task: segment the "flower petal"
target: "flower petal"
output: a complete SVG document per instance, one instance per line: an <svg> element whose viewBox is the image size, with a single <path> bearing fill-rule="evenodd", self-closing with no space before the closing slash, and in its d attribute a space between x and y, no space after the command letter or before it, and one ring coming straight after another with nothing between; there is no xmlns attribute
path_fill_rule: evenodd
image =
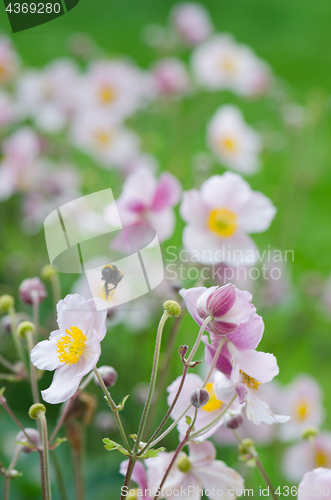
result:
<svg viewBox="0 0 331 500"><path fill-rule="evenodd" d="M32 349L31 354L31 360L34 366L41 370L47 370L52 371L60 367L62 363L59 360L57 349L57 341L60 336L54 336L52 340L45 340L40 342Z"/></svg>
<svg viewBox="0 0 331 500"><path fill-rule="evenodd" d="M181 185L176 177L169 173L166 172L161 175L157 185L151 207L151 210L156 212L161 211L166 208L175 206L179 202L181 191Z"/></svg>
<svg viewBox="0 0 331 500"><path fill-rule="evenodd" d="M51 404L56 404L61 403L69 399L76 391L78 387L83 375L80 371L77 365L63 365L59 368L57 368L54 374L53 380L49 388L45 390L41 391L42 396L45 401Z"/></svg>
<svg viewBox="0 0 331 500"><path fill-rule="evenodd" d="M239 326L236 330L232 332L227 334L227 339L239 349L246 350L251 350L255 349L258 345L263 335L264 329L264 323L262 319L259 315L255 314L253 318L249 321L241 324Z"/></svg>

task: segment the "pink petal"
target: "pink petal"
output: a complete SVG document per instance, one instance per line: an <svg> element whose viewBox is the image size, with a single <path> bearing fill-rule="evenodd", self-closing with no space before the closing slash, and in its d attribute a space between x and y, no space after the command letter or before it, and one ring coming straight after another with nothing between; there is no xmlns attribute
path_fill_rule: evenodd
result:
<svg viewBox="0 0 331 500"><path fill-rule="evenodd" d="M250 320L239 325L237 329L227 334L227 339L239 349L248 350L255 349L258 345L263 335L264 329L264 323L261 317L254 313L254 317Z"/></svg>
<svg viewBox="0 0 331 500"><path fill-rule="evenodd" d="M230 310L234 304L236 297L236 290L234 285L228 284L224 286L217 288L214 292L210 294L206 302L207 309L214 318L222 316Z"/></svg>
<svg viewBox="0 0 331 500"><path fill-rule="evenodd" d="M152 203L151 210L158 212L166 208L175 206L179 202L181 191L181 186L177 178L170 174L166 172L161 175L161 176L158 182Z"/></svg>

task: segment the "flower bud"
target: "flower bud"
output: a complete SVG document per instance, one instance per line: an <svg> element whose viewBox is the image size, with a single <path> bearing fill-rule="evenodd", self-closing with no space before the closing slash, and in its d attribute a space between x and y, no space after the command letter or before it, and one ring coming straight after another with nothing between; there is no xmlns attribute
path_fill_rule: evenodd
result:
<svg viewBox="0 0 331 500"><path fill-rule="evenodd" d="M209 394L207 390L205 389L198 388L191 392L190 397L190 401L192 405L196 408L200 408L204 406L208 403L209 399Z"/></svg>
<svg viewBox="0 0 331 500"><path fill-rule="evenodd" d="M171 316L178 317L181 313L181 308L177 301L171 300L167 300L169 301L164 302L163 307L166 312Z"/></svg>
<svg viewBox="0 0 331 500"><path fill-rule="evenodd" d="M46 413L46 408L43 404L39 403L36 403L31 406L29 410L29 414L30 418L35 419L37 419L39 413L42 412Z"/></svg>
<svg viewBox="0 0 331 500"><path fill-rule="evenodd" d="M183 453L182 456L180 456L176 462L176 465L179 470L184 473L188 473L191 468L191 464L187 455Z"/></svg>
<svg viewBox="0 0 331 500"><path fill-rule="evenodd" d="M225 423L227 428L234 430L240 427L243 423L243 418L242 414L238 412L239 413L228 413L225 417Z"/></svg>
<svg viewBox="0 0 331 500"><path fill-rule="evenodd" d="M20 476L21 474L15 469L10 469L12 470L8 471L6 475L12 479Z"/></svg>
<svg viewBox="0 0 331 500"><path fill-rule="evenodd" d="M302 432L302 438L306 440L311 439L309 438L314 438L318 436L319 432L318 428L317 428L313 426L308 426L310 427L306 427Z"/></svg>
<svg viewBox="0 0 331 500"><path fill-rule="evenodd" d="M17 330L18 335L23 338L26 338L26 334L29 333L27 332L34 333L35 329L35 327L33 323L28 321L23 321L18 325Z"/></svg>
<svg viewBox="0 0 331 500"><path fill-rule="evenodd" d="M23 446L22 451L25 453L30 453L34 451L36 451L31 448L32 444L27 438L24 432L20 431L17 435L16 438L16 442L20 442L24 443L27 442L29 446ZM36 449L38 449L40 445L40 438L39 433L36 429L32 428L26 428L25 431L31 440L35 445Z"/></svg>
<svg viewBox="0 0 331 500"><path fill-rule="evenodd" d="M98 369L98 370L106 387L109 388L115 385L117 378L117 374L116 370L112 367L108 366L103 366L99 368ZM94 377L94 383L100 387L100 384L95 374Z"/></svg>
<svg viewBox="0 0 331 500"><path fill-rule="evenodd" d="M47 293L44 285L38 277L29 279L25 279L20 285L19 290L19 296L21 300L27 304L32 305L34 300L39 303L43 301L47 297Z"/></svg>
<svg viewBox="0 0 331 500"><path fill-rule="evenodd" d="M52 276L56 274L56 270L51 267L53 266L49 265L45 265L41 270L41 275L42 279L46 281L50 280Z"/></svg>
<svg viewBox="0 0 331 500"><path fill-rule="evenodd" d="M4 313L8 313L10 309L14 306L14 299L12 296L8 295L2 295L0 298L0 311Z"/></svg>

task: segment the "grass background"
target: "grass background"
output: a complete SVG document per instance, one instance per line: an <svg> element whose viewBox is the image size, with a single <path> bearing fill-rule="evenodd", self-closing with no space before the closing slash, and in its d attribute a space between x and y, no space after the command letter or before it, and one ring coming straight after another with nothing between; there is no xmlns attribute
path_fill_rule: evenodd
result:
<svg viewBox="0 0 331 500"><path fill-rule="evenodd" d="M295 296L291 302L270 310L257 309L263 316L267 328L259 348L277 355L280 368L279 381L287 383L299 372L308 372L317 378L325 392L325 402L328 412L324 427L330 429L331 392L330 387L331 368L330 361L331 344L330 319L321 306L319 298L312 298L306 294L317 274L326 278L330 272L331 237L330 232L330 196L331 190L329 97L331 86L331 33L330 28L331 6L329 0L267 0L211 0L205 2L217 31L232 33L238 41L249 45L270 64L275 74L286 82L286 88L295 101L307 107L315 119L302 132L285 134L275 102L268 98L246 101L226 92L210 94L202 92L152 113L142 114L131 120L131 124L141 135L143 147L157 156L162 169L171 171L180 179L185 189L192 188L196 183L191 158L196 152L205 150L205 127L217 106L231 102L239 105L248 121L263 133L276 132L285 140L285 147L279 151L265 150L263 157L263 171L248 180L253 188L262 191L271 198L278 209L277 217L267 233L254 237L260 248L294 249L295 259L290 268ZM70 36L77 32L88 33L108 55L127 54L145 69L158 58L156 52L142 43L141 30L148 24L165 24L173 1L131 0L80 0L78 6L66 15L40 27L12 35L5 11L1 10L0 29L11 36L25 65L41 67L56 57L67 55ZM16 196L0 206L1 226L0 232L1 250L0 256L1 292L17 295L17 287L22 279L39 274L41 267L48 262L43 231L31 238L20 232L20 198ZM119 401L137 381L148 381L155 336L156 319L153 327L134 337L120 325L108 332L100 362L114 365L119 374L119 382L113 390L115 400ZM86 436L88 453L86 460L87 498L116 499L122 481L117 471L121 457L102 450L101 434L92 426ZM89 159L75 152L74 160L82 172L84 193L93 192L109 184L118 195L122 186L118 173L102 171ZM18 463L25 476L12 483L12 493L15 500L37 499L39 494L34 481L38 474L38 456ZM31 402L29 390L23 383L7 389L7 399L26 425L31 425L25 413ZM276 443L272 448L261 449L261 456L276 486L287 484L280 472L279 462L284 446ZM6 464L15 426L0 411L1 455ZM130 432L136 431L141 409L129 398L123 417ZM185 318L181 327L178 343L193 344L197 330L191 318ZM64 443L57 453L65 466L65 480L69 484L72 479L67 447ZM222 448L218 456L236 467L236 450ZM248 472L246 487L258 487L261 482L255 470ZM179 218L175 234L168 244L180 245L183 224ZM52 300L47 299L42 308L42 320L48 326ZM180 364L175 357L169 372L169 382L180 373ZM69 292L74 276L61 275L64 292ZM52 425L58 408L48 407L48 414ZM45 374L40 388L48 387L52 374ZM174 432L166 444L169 449L176 444L177 437ZM7 341L2 339L2 349L10 349ZM159 417L167 408L160 402ZM188 61L190 53L183 51L182 57ZM100 396L99 409L106 408ZM219 166L213 170L221 174L223 168ZM161 303L156 316L163 311ZM109 438L118 438L114 432ZM70 499L74 493L68 489ZM58 498L54 487L54 499Z"/></svg>

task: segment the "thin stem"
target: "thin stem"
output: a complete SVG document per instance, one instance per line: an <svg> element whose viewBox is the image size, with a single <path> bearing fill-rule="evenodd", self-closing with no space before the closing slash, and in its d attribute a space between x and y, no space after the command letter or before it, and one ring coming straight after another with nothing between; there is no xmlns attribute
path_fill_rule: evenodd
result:
<svg viewBox="0 0 331 500"><path fill-rule="evenodd" d="M11 323L11 331L14 341L18 356L27 370L27 363L26 359L21 342L21 340L17 332L15 311L14 307L10 307L9 311Z"/></svg>
<svg viewBox="0 0 331 500"><path fill-rule="evenodd" d="M39 394L37 377L36 368L33 364L31 358L31 352L34 346L34 342L33 333L30 331L28 331L26 336L30 355L29 354L30 366L30 378L32 390L33 398L35 404L40 402Z"/></svg>
<svg viewBox="0 0 331 500"><path fill-rule="evenodd" d="M16 424L22 431L30 444L34 445L32 446L34 447L36 446L32 439L29 436L21 423L17 418L9 407L5 399L6 398L1 398L0 404L1 404Z"/></svg>
<svg viewBox="0 0 331 500"><path fill-rule="evenodd" d="M135 464L137 460L135 457L131 456L129 460L129 462L122 489L123 493L121 493L121 499L119 500L124 500L127 498L127 494L125 493L126 489L125 487L129 487L130 482L134 467Z"/></svg>
<svg viewBox="0 0 331 500"><path fill-rule="evenodd" d="M44 410L39 412L37 417L40 423L41 430L42 452L41 456L42 466L42 475L45 485L45 489L43 495L43 500L51 500L52 497L50 479L49 454L48 441L47 428L47 424Z"/></svg>
<svg viewBox="0 0 331 500"><path fill-rule="evenodd" d="M62 500L68 500L67 493L66 495L65 487L61 470L56 455L55 450L52 450L50 453L56 476L58 489Z"/></svg>
<svg viewBox="0 0 331 500"><path fill-rule="evenodd" d="M187 360L187 364L188 364L192 361L193 357L196 352L198 348L203 334L209 322L212 321L213 318L210 316L208 316L204 321L199 331L198 336L190 354Z"/></svg>
<svg viewBox="0 0 331 500"><path fill-rule="evenodd" d="M50 278L52 290L54 306L56 311L57 303L60 301L61 297L61 286L59 278L57 271L56 273L52 273Z"/></svg>
<svg viewBox="0 0 331 500"><path fill-rule="evenodd" d="M17 372L17 371L14 365L7 360L0 354L0 363L7 368L15 373Z"/></svg>
<svg viewBox="0 0 331 500"><path fill-rule="evenodd" d="M33 336L33 343L35 344L37 341L39 329L39 296L37 291L36 290L32 290L31 294L33 306L33 321L35 328L35 330Z"/></svg>
<svg viewBox="0 0 331 500"><path fill-rule="evenodd" d="M4 500L9 500L10 478L11 480L10 473L10 472L15 466L21 450L22 449L22 445L17 445L14 452L11 462L6 472L4 490Z"/></svg>
<svg viewBox="0 0 331 500"><path fill-rule="evenodd" d="M117 423L118 427L127 450L130 451L130 446L124 429L120 418L118 409L109 392L106 387L100 374L96 366L93 370L96 376L105 395L105 398L108 404L112 410Z"/></svg>
<svg viewBox="0 0 331 500"><path fill-rule="evenodd" d="M203 384L203 388L207 385L208 381L210 378L215 367L222 348L225 342L225 337L223 337L219 343L214 356L213 361L210 367L210 369L207 375Z"/></svg>
<svg viewBox="0 0 331 500"><path fill-rule="evenodd" d="M77 500L84 500L84 479L82 474L81 459L81 454L74 450L72 452L72 456L74 471L74 479L76 495Z"/></svg>
<svg viewBox="0 0 331 500"><path fill-rule="evenodd" d="M207 425L204 427L198 430L197 432L193 433L191 437L194 438L198 437L198 436L211 428L219 422L220 418L222 418L225 413L229 410L235 400L237 396L237 394L235 394L231 400L217 417Z"/></svg>

